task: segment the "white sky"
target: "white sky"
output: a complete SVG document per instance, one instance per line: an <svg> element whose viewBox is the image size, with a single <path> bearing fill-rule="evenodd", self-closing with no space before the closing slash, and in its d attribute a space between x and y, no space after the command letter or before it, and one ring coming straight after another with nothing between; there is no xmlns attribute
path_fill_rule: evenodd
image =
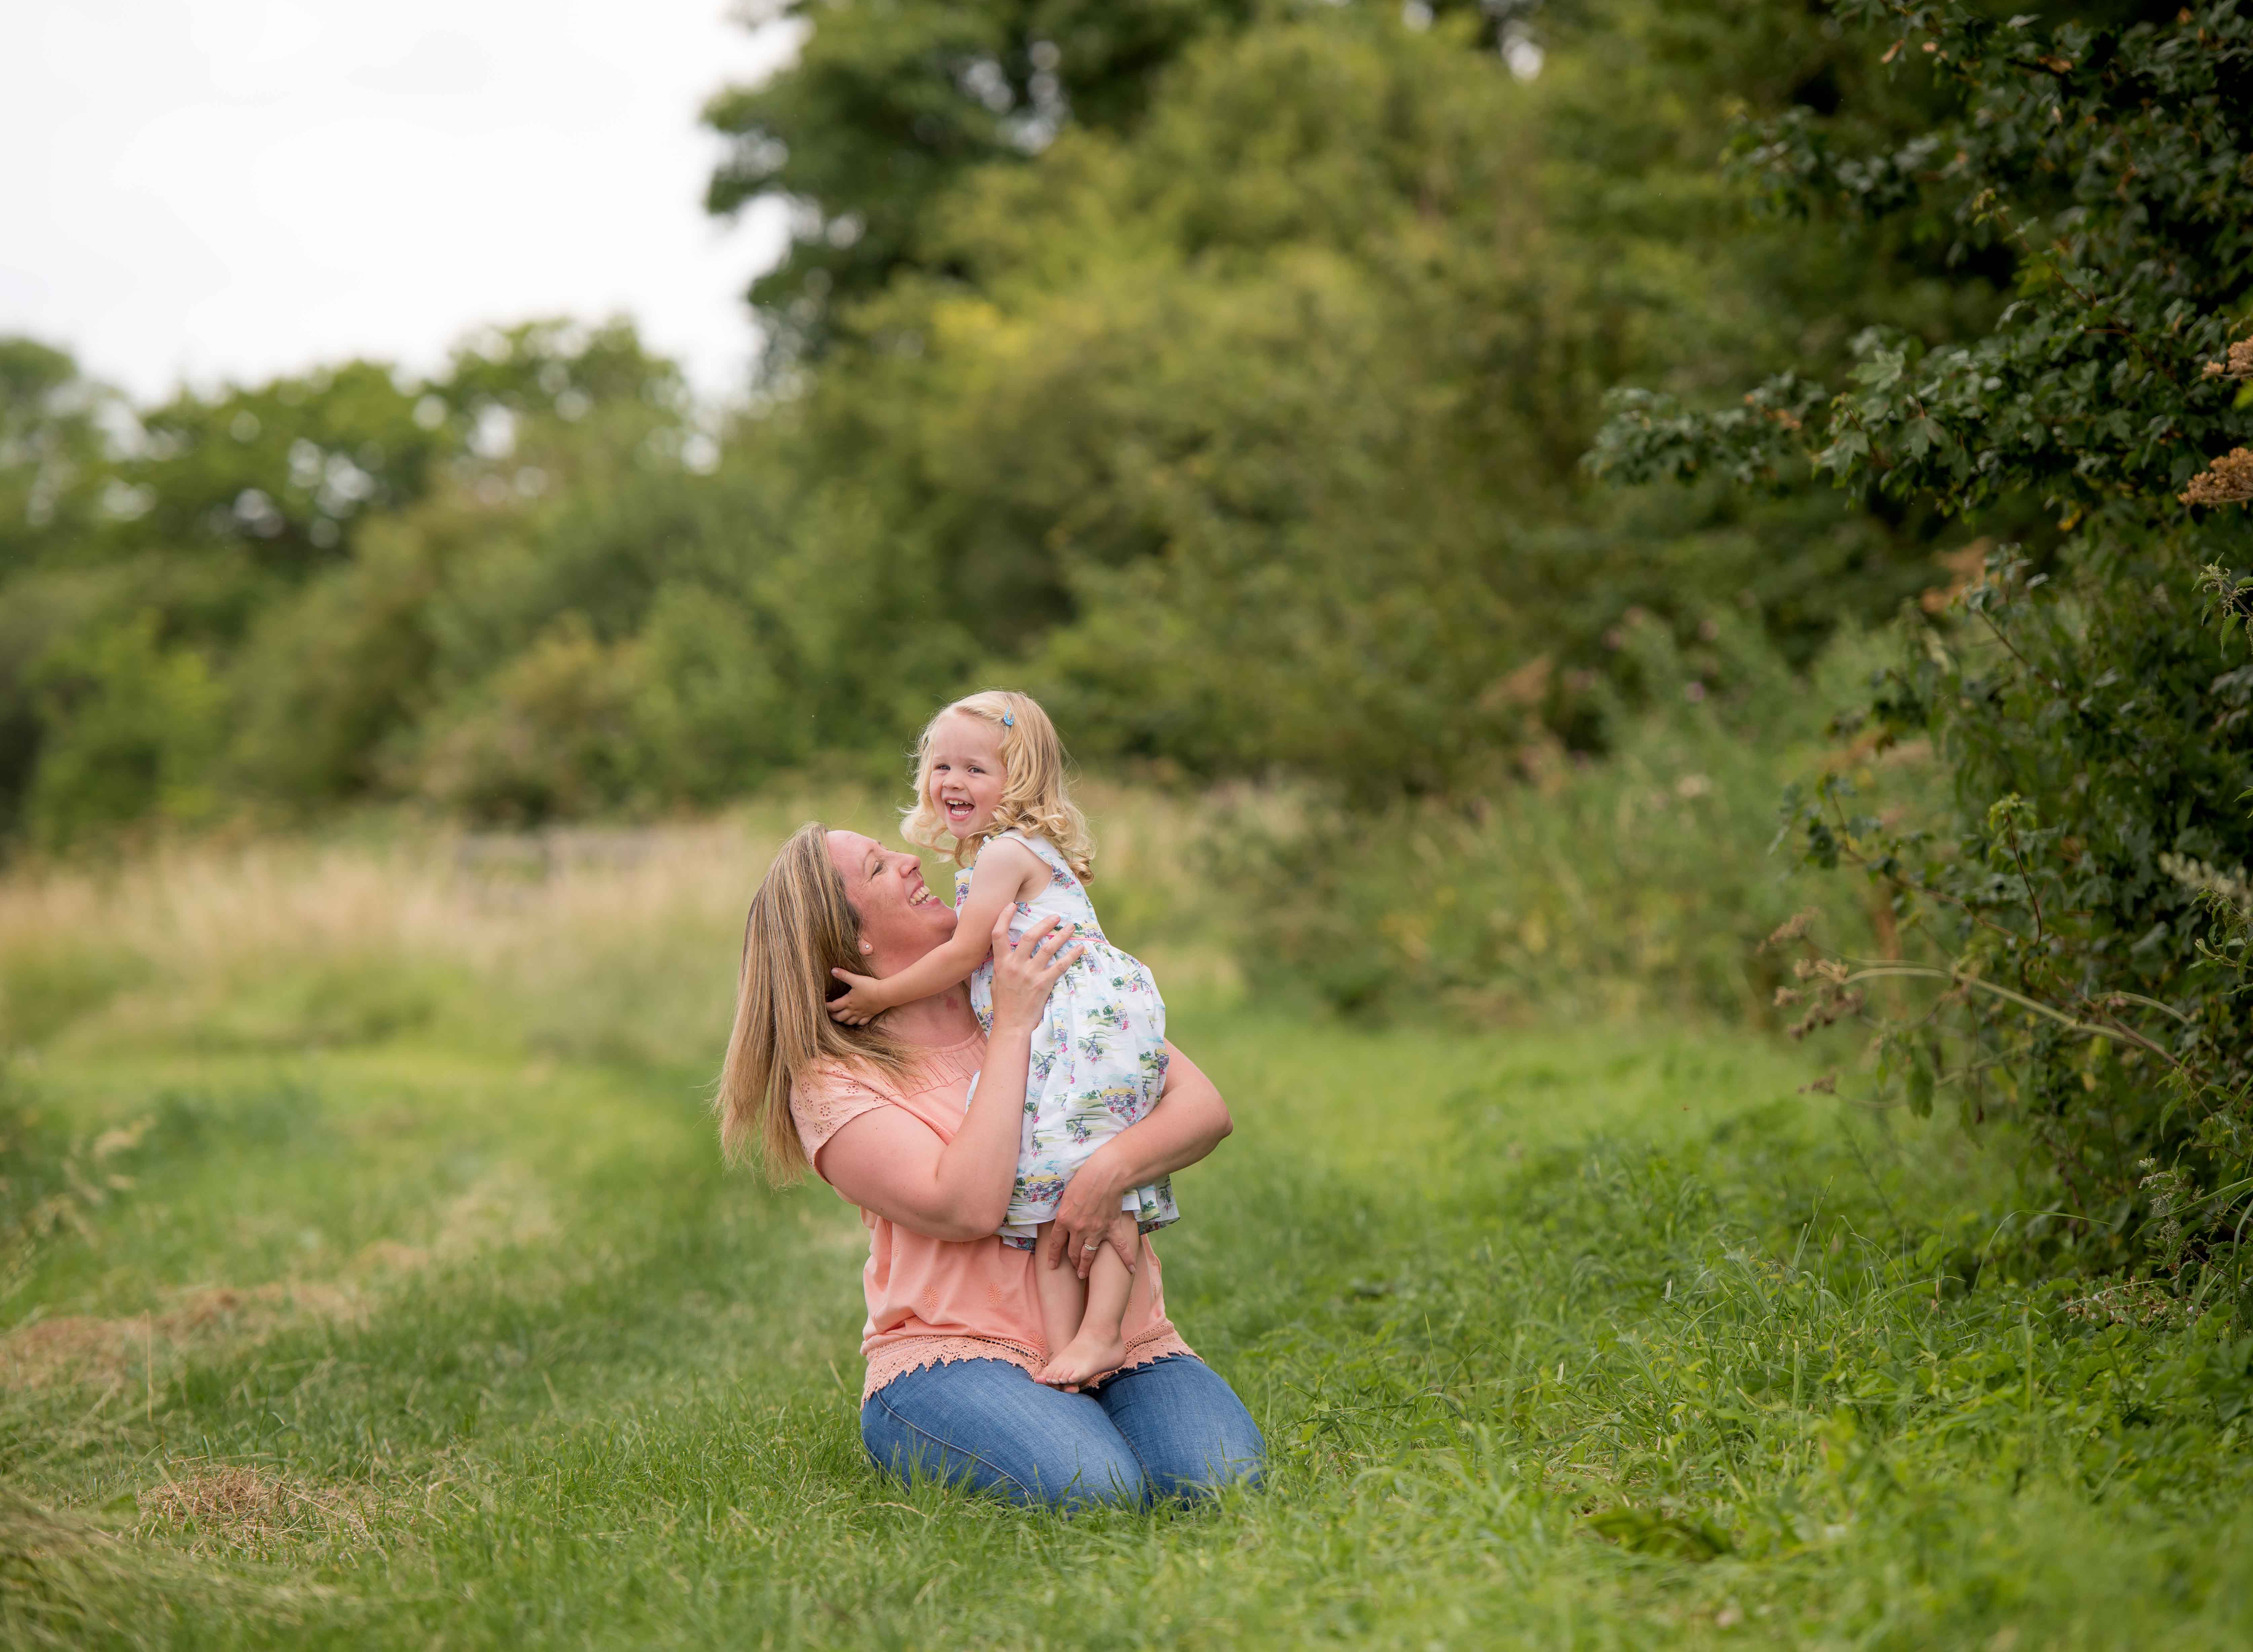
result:
<svg viewBox="0 0 2253 1652"><path fill-rule="evenodd" d="M695 118L708 94L785 61L796 40L787 24L750 31L729 19L725 0L13 0L0 3L0 327L72 350L92 374L150 399L179 383L251 380L358 353L428 368L470 327L539 316L631 314L652 346L685 360L701 390L716 396L739 388L755 338L740 293L783 244L783 211L764 206L729 227L705 216L700 197L720 145Z"/></svg>

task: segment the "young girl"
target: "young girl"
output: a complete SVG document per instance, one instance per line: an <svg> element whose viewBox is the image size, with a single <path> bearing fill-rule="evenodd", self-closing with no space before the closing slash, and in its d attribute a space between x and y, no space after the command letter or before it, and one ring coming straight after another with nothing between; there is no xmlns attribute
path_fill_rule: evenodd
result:
<svg viewBox="0 0 2253 1652"><path fill-rule="evenodd" d="M958 866L955 935L908 969L882 979L834 971L851 990L828 1006L836 1019L855 1025L968 979L974 1012L991 1029L993 966L989 942L999 913L1014 906L1013 938L1039 916L1054 915L1071 924L1084 954L1051 991L1043 1025L1035 1037L1016 1176L1001 1235L1006 1244L1037 1249L1068 1181L1100 1143L1145 1116L1161 1094L1167 1066L1163 1004L1147 968L1106 940L1085 889L1092 848L1085 820L1066 794L1062 747L1049 716L1026 694L987 690L946 706L926 728L918 746L916 805L905 813L903 833L912 842L943 850L950 838ZM1073 1267L1037 1265L1034 1272L1052 1358L1038 1380L1072 1388L1113 1368L1125 1356L1120 1328L1133 1277L1107 1244L1098 1254L1084 1287ZM1163 1181L1130 1192L1121 1202L1145 1233L1177 1219L1168 1183Z"/></svg>

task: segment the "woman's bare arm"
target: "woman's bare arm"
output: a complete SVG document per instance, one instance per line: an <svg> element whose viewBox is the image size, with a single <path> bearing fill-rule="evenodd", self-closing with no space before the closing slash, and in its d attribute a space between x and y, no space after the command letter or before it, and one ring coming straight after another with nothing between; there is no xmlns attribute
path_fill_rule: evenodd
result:
<svg viewBox="0 0 2253 1652"><path fill-rule="evenodd" d="M1120 1237L1112 1231L1124 1194L1202 1160L1232 1131L1232 1119L1219 1091L1195 1063L1169 1042L1167 1077L1159 1101L1144 1118L1099 1147L1072 1177L1059 1201L1054 1220L1063 1244L1050 1261L1069 1257L1084 1278L1092 1259L1085 1248L1089 1241L1108 1239L1118 1248ZM1132 1267L1136 1258L1122 1249L1121 1256Z"/></svg>
<svg viewBox="0 0 2253 1652"><path fill-rule="evenodd" d="M962 1126L951 1142L942 1142L928 1126L896 1107L875 1108L844 1125L820 1152L819 1173L844 1196L876 1214L931 1237L960 1242L991 1236L1006 1216L1017 1158L1032 1037L1044 1009L1049 990L1082 951L1052 918L1043 918L1014 948L1008 938L1006 910L995 923L991 940L995 959L994 1021L980 1075Z"/></svg>

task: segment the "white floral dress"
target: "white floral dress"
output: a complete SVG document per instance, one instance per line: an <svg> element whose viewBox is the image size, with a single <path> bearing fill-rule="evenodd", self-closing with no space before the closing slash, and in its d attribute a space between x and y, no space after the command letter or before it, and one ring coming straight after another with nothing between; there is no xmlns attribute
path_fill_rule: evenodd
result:
<svg viewBox="0 0 2253 1652"><path fill-rule="evenodd" d="M1085 888L1057 850L1043 838L1013 831L1000 835L1029 848L1050 869L1050 883L1032 901L1017 903L1008 932L1017 939L1037 917L1052 915L1073 924L1084 955L1052 988L1042 1021L1033 1037L1016 1177L1001 1234L1006 1243L1029 1249L1038 1225L1051 1219L1066 1183L1099 1144L1144 1117L1159 1098L1167 1070L1164 1006L1152 975L1140 961L1107 943ZM1134 1215L1146 1233L1179 1218L1168 1179L1126 1193L1120 1208ZM972 1003L981 1025L991 1033L994 965L989 958L970 979ZM968 891L972 871L958 871L955 903L959 909Z"/></svg>

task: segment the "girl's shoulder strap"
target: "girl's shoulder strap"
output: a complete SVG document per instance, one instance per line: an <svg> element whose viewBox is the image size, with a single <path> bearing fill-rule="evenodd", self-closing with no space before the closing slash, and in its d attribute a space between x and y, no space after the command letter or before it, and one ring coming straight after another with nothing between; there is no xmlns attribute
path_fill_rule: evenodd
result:
<svg viewBox="0 0 2253 1652"><path fill-rule="evenodd" d="M1086 896L1086 885L1058 847L1036 832L1025 832L1013 827L1000 834L1022 843L1041 859L1041 866L1047 868L1052 879L1060 879Z"/></svg>
<svg viewBox="0 0 2253 1652"><path fill-rule="evenodd" d="M1020 844L1029 850L1053 871L1060 869L1070 875L1070 870L1060 852L1044 837L1016 828L1011 828L996 834L994 840L1008 840Z"/></svg>

